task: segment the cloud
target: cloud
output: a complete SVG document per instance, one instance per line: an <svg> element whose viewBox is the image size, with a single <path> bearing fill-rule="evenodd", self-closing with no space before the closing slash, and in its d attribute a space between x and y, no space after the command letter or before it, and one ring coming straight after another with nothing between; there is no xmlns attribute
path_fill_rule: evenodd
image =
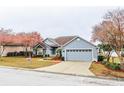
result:
<svg viewBox="0 0 124 93"><path fill-rule="evenodd" d="M44 38L49 37L55 37L63 35L78 35L88 40L90 40L91 32L91 28L96 24L101 21L102 17L108 9L112 9L116 7L1 7L0 10L0 27L10 28L14 30L15 32L19 32L24 31L24 32L37 31L41 33L41 34Z"/></svg>

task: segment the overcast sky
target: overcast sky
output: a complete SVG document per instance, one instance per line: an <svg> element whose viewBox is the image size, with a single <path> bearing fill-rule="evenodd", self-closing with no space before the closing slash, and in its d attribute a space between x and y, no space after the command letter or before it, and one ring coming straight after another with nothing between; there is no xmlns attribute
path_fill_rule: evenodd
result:
<svg viewBox="0 0 124 93"><path fill-rule="evenodd" d="M111 10L119 7L107 7L103 6L105 7L0 7L0 27L2 27L8 29L13 29L14 32L27 32L36 31L40 32L43 37L43 38L50 37L54 38L58 36L72 35L76 35L80 36L89 41L91 36L92 28L93 26L101 21L103 16L108 10Z"/></svg>

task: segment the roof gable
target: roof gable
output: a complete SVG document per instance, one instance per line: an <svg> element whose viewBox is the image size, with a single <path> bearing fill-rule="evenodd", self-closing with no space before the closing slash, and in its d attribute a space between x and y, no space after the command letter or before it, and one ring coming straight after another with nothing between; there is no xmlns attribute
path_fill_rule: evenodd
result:
<svg viewBox="0 0 124 93"><path fill-rule="evenodd" d="M47 45L52 46L55 47L53 46L58 47L60 46L63 47L67 45L73 41L74 40L78 38L79 38L85 42L86 42L95 47L97 47L95 45L82 38L78 36L60 36L62 37L58 37L54 39L50 38L46 38L44 41L44 43L48 44L46 42L47 40L51 42L53 44L49 44Z"/></svg>
<svg viewBox="0 0 124 93"><path fill-rule="evenodd" d="M86 40L78 36L77 36L62 46L63 47L67 46L69 44L78 38L91 45L95 47L97 47L95 45L90 42L89 42Z"/></svg>
<svg viewBox="0 0 124 93"><path fill-rule="evenodd" d="M51 38L46 38L43 42L50 46L57 47L60 45L53 39ZM48 43L49 42L51 43Z"/></svg>
<svg viewBox="0 0 124 93"><path fill-rule="evenodd" d="M34 49L40 46L41 47L44 49L46 48L46 45L42 42L43 43L39 43L32 47L34 48Z"/></svg>

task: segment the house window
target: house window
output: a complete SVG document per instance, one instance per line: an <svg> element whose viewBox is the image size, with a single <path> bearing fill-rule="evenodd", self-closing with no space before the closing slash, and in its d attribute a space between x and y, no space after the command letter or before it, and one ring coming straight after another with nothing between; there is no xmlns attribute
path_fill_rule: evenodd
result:
<svg viewBox="0 0 124 93"><path fill-rule="evenodd" d="M75 51L78 52L78 50Z"/></svg>
<svg viewBox="0 0 124 93"><path fill-rule="evenodd" d="M75 50L72 51L75 52Z"/></svg>
<svg viewBox="0 0 124 93"><path fill-rule="evenodd" d="M93 50L89 49L89 53L90 52Z"/></svg>
<svg viewBox="0 0 124 93"><path fill-rule="evenodd" d="M81 51L84 52L84 50Z"/></svg>
<svg viewBox="0 0 124 93"><path fill-rule="evenodd" d="M81 52L81 50L78 51Z"/></svg>
<svg viewBox="0 0 124 93"><path fill-rule="evenodd" d="M66 51L69 52L69 50Z"/></svg>
<svg viewBox="0 0 124 93"><path fill-rule="evenodd" d="M84 50L87 52L88 52L88 50Z"/></svg>

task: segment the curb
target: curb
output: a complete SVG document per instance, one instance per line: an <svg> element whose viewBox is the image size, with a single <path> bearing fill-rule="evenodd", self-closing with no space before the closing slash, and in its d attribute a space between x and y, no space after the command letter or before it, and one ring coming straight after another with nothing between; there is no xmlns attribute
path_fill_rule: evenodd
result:
<svg viewBox="0 0 124 93"><path fill-rule="evenodd" d="M54 74L67 75L73 76L86 77L91 78L104 79L111 80L120 81L124 81L124 78L119 78L111 77L97 76L92 76L88 75L90 76L86 75L81 75L77 74L65 73L57 72L45 71L37 70L24 68L12 67L4 66L0 66L0 67L4 68L13 69L19 70L30 71L38 72L49 73Z"/></svg>
<svg viewBox="0 0 124 93"><path fill-rule="evenodd" d="M114 78L110 77L98 76L92 76L88 75L90 76L86 75L81 75L77 74L65 73L55 72L45 71L33 70L31 71L40 72L48 73L55 74L68 75L74 76L85 77L91 78L104 79L111 80L120 81L124 81L124 78L116 78L112 77Z"/></svg>

